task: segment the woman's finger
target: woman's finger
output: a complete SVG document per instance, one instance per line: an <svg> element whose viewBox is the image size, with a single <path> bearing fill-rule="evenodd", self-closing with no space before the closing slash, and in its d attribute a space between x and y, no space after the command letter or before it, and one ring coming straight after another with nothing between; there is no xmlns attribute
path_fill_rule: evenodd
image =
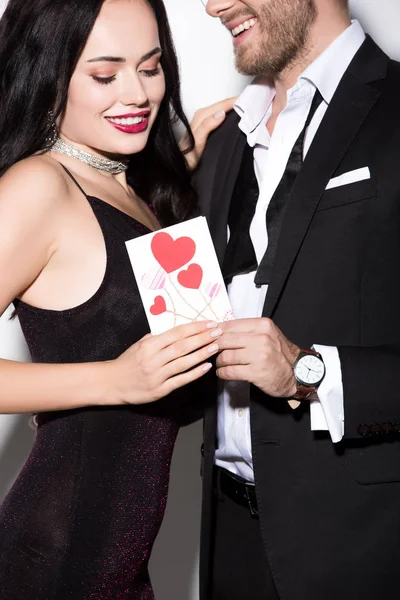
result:
<svg viewBox="0 0 400 600"><path fill-rule="evenodd" d="M190 170L194 170L197 166L200 160L210 133L220 126L224 122L226 115L233 107L236 97L225 99L205 108L198 110L195 114L191 123L191 128L195 141L195 147L191 152L187 152L189 145L189 139L187 134L184 135L179 145L181 150L184 154Z"/></svg>
<svg viewBox="0 0 400 600"><path fill-rule="evenodd" d="M162 372L163 376L167 380L181 373L183 373L202 363L209 361L211 357L219 352L218 342L212 342L206 346L189 354L176 359L167 364Z"/></svg>
<svg viewBox="0 0 400 600"><path fill-rule="evenodd" d="M216 328L180 340L164 349L160 354L162 360L165 365L187 355L191 355L196 351L209 345L216 341L222 334L222 329Z"/></svg>
<svg viewBox="0 0 400 600"><path fill-rule="evenodd" d="M196 322L177 326L163 333L151 336L153 338L146 343L151 343L151 348L152 352L156 352L168 347L180 341L202 333L207 334L219 327L218 323L214 321L198 321Z"/></svg>
<svg viewBox="0 0 400 600"><path fill-rule="evenodd" d="M180 374L170 378L166 382L163 388L163 396L168 394L175 390L184 386L198 379L206 374L212 367L212 363L207 362L200 365L189 371ZM190 402L190 397L187 401Z"/></svg>
<svg viewBox="0 0 400 600"><path fill-rule="evenodd" d="M233 107L237 97L231 97L217 102L207 107L197 110L192 120L191 124L191 128L194 134L197 128L204 120L219 114L222 113L228 113Z"/></svg>

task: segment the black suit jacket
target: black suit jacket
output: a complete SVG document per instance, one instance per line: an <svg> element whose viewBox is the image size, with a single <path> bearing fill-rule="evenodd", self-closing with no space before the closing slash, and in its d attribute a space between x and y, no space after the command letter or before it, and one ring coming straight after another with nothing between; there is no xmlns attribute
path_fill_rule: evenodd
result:
<svg viewBox="0 0 400 600"><path fill-rule="evenodd" d="M304 348L316 343L338 347L341 361L345 403L345 439L334 446L327 432L311 432L308 406L293 412L284 400L274 399L251 387L251 423L254 466L262 536L278 592L283 600L382 600L398 597L400 581L400 433L395 433L400 423L400 65L390 60L368 37L346 72L330 104L306 158L286 213L263 315L272 318L290 340ZM203 213L207 216L221 265L226 247L226 228L229 206L246 139L237 127L238 117L232 112L222 127L211 136L195 180ZM216 440L216 404L206 414L203 467L204 487L201 562L201 600L208 600L211 519L212 470ZM370 167L371 179L325 191L330 179L361 167ZM210 381L208 395L215 394L215 382Z"/></svg>

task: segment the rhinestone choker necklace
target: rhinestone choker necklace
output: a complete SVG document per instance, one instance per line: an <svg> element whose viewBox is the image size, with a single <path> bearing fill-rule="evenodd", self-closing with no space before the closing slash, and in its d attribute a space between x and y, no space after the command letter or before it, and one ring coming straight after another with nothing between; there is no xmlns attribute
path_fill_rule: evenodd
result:
<svg viewBox="0 0 400 600"><path fill-rule="evenodd" d="M88 165L102 172L112 174L117 174L126 171L129 164L129 160L116 161L95 155L85 151L58 137L50 149L51 151L55 151L75 158Z"/></svg>

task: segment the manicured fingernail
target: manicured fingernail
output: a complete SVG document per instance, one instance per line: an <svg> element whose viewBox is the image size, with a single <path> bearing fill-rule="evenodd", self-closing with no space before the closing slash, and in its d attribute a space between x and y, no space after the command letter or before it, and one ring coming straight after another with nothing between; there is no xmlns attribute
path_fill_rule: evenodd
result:
<svg viewBox="0 0 400 600"><path fill-rule="evenodd" d="M218 337L222 334L222 330L219 328L215 329L214 329L210 332L210 336L213 337Z"/></svg>
<svg viewBox="0 0 400 600"><path fill-rule="evenodd" d="M206 364L202 365L202 371L205 372L209 371L211 369L212 365L212 363L204 363Z"/></svg>
<svg viewBox="0 0 400 600"><path fill-rule="evenodd" d="M218 325L218 323L213 321L209 321L206 326L209 329L213 329L217 327Z"/></svg>
<svg viewBox="0 0 400 600"><path fill-rule="evenodd" d="M212 345L208 347L208 353L212 354L218 351L219 350L219 346L216 344L212 344Z"/></svg>
<svg viewBox="0 0 400 600"><path fill-rule="evenodd" d="M222 110L220 111L219 111L214 114L214 118L217 120L220 120L226 116L226 112Z"/></svg>

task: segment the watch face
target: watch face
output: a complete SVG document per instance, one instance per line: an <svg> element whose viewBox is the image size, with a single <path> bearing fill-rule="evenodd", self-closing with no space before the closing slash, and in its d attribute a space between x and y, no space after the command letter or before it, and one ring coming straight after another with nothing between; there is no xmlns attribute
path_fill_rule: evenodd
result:
<svg viewBox="0 0 400 600"><path fill-rule="evenodd" d="M296 365L295 370L295 375L298 380L306 385L312 386L320 383L324 376L325 370L324 363L316 356L310 354L302 357L300 359Z"/></svg>

